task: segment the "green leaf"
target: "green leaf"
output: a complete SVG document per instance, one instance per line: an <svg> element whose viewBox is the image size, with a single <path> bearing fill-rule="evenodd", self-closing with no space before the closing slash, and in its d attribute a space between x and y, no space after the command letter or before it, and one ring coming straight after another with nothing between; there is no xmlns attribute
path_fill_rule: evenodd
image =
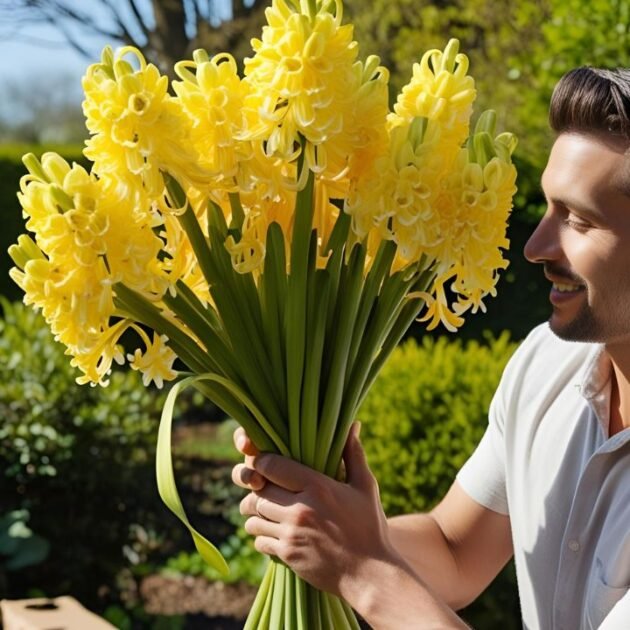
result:
<svg viewBox="0 0 630 630"><path fill-rule="evenodd" d="M309 245L313 214L314 175L310 171L305 188L297 194L291 249L291 269L288 281L286 324L286 370L290 444L292 455L296 459L301 461L300 426L300 403L303 378L306 338L306 329L307 272Z"/></svg>
<svg viewBox="0 0 630 630"><path fill-rule="evenodd" d="M227 575L229 571L227 564L216 547L200 534L189 522L177 491L174 476L171 454L171 433L175 403L180 392L188 386L205 382L209 384L215 383L223 387L248 409L258 422L260 429L266 433L265 442L272 441L275 448L284 455L288 455L288 449L249 398L235 385L226 379L214 374L202 374L185 378L177 383L171 388L164 405L159 428L156 458L156 475L159 494L164 502L175 515L180 519L189 530L198 551L207 563L223 575ZM261 433L252 426L244 426L246 430L256 443L254 434Z"/></svg>
<svg viewBox="0 0 630 630"><path fill-rule="evenodd" d="M258 290L260 298L264 332L264 336L271 360L273 373L276 377L280 395L280 403L282 410L286 410L287 403L285 354L284 313L287 280L284 237L280 225L274 222L268 229L267 238L266 254L263 273L259 279Z"/></svg>
<svg viewBox="0 0 630 630"><path fill-rule="evenodd" d="M309 286L307 324L308 330L306 360L304 382L301 405L301 440L302 462L308 466L314 467L317 441L319 410L320 388L322 381L322 360L324 349L327 310L330 292L330 276L326 270L316 270L309 279Z"/></svg>
<svg viewBox="0 0 630 630"><path fill-rule="evenodd" d="M167 292L162 299L165 305L171 309L187 326L204 345L208 352L207 357L209 362L212 366L213 371L227 376L242 387L242 382L233 365L233 353L223 340L209 324L207 319L186 300L183 293L179 292L174 297Z"/></svg>
<svg viewBox="0 0 630 630"><path fill-rule="evenodd" d="M335 321L335 337L329 340L332 348L332 356L321 415L318 436L315 468L321 472L325 469L329 451L335 434L344 388L346 368L352 335L352 327L356 319L363 283L363 272L366 254L365 246L358 244L353 247L343 284L339 289L340 300Z"/></svg>
<svg viewBox="0 0 630 630"><path fill-rule="evenodd" d="M396 253L396 244L392 241L383 240L380 245L377 254L367 275L364 289L361 296L361 300L357 319L353 328L353 333L349 356L347 371L351 370L354 365L357 355L360 343L364 337L365 328L373 308L375 299L380 290L384 279L389 272Z"/></svg>
<svg viewBox="0 0 630 630"><path fill-rule="evenodd" d="M208 284L211 285L216 281L216 270L213 256L209 249L207 240L200 227L193 209L189 203L184 191L176 179L166 172L163 175L167 191L177 208L186 208L184 212L178 215L179 222L189 238L200 268Z"/></svg>

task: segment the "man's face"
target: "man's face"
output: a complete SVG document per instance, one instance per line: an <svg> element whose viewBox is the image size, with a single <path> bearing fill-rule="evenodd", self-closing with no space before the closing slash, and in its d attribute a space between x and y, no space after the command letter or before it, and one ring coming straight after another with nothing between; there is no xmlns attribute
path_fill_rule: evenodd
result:
<svg viewBox="0 0 630 630"><path fill-rule="evenodd" d="M573 341L595 341L609 344L630 343L630 167L630 156L623 155L630 147L628 142L605 136L562 133L555 142L542 178L542 185L548 204L547 211L525 247L525 255L529 261L544 264L545 274L553 284L550 296L553 312L549 323L553 332L561 338Z"/></svg>

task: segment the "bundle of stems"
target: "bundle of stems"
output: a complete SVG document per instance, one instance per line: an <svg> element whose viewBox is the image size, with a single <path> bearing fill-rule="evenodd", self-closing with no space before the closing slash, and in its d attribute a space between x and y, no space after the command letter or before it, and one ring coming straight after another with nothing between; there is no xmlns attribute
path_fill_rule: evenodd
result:
<svg viewBox="0 0 630 630"><path fill-rule="evenodd" d="M339 478L342 451L357 410L379 370L424 305L421 295L434 279L433 268L422 260L392 273L396 244L383 240L366 274L366 243L349 244L350 217L340 212L325 249L329 259L324 269L316 268L318 233L313 229L314 179L312 172L305 187L297 195L294 232L288 253L281 227L273 223L268 230L264 271L258 276L235 272L223 243L229 235L240 238L238 222L228 226L220 209L210 204L206 237L181 188L173 178L166 176L171 202L186 211L179 215L182 228L186 231L210 289L214 304L202 304L184 283L178 283L175 295L165 295L163 301L201 343L196 345L145 298L121 284L115 287L117 307L142 323L167 336L177 355L195 372L172 387L162 416L157 459L158 490L166 503L189 526L200 552L215 566L227 570L216 549L189 525L178 497L173 474L170 437L175 400L182 388L191 384L240 423L260 450L288 456L332 477ZM245 628L352 628L359 627L349 606L331 595L317 592L278 560L271 561Z"/></svg>

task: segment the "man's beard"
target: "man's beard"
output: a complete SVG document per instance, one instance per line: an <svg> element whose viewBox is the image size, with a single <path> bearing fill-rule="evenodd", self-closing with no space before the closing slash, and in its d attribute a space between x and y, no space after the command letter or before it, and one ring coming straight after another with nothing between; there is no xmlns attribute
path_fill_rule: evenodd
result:
<svg viewBox="0 0 630 630"><path fill-rule="evenodd" d="M562 323L554 322L554 315L552 315L549 321L550 328L554 334L562 340L576 342L597 342L602 341L602 334L601 325L594 316L592 311L586 304L580 310L570 321Z"/></svg>
<svg viewBox="0 0 630 630"><path fill-rule="evenodd" d="M599 311L608 313L609 318L602 321L588 303L588 293L587 299L575 316L568 321L561 323L554 321L555 313L551 317L549 321L550 328L557 337L566 341L594 343L605 343L629 337L630 333L630 308L622 305L623 301L619 294L617 302L609 305L608 309L602 309L600 304ZM625 313L620 317L614 317L614 313Z"/></svg>

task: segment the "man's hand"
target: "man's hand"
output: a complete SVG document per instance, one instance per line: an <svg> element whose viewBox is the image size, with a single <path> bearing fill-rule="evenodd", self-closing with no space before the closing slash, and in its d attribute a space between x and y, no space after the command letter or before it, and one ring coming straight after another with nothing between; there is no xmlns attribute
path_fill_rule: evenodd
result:
<svg viewBox="0 0 630 630"><path fill-rule="evenodd" d="M377 482L369 469L358 435L360 424L354 423L343 453L346 470L346 483L339 482L294 461L278 455L258 453L242 429L237 429L234 436L236 446L246 457L246 463L234 467L232 478L237 485L253 491L242 500L240 508L242 514L250 516L245 525L246 531L256 537L255 546L258 551L280 558L301 577L317 588L342 597L352 605L360 593L361 584L375 577L367 574L379 563L395 563L398 556L389 542L387 521L381 506Z"/></svg>

